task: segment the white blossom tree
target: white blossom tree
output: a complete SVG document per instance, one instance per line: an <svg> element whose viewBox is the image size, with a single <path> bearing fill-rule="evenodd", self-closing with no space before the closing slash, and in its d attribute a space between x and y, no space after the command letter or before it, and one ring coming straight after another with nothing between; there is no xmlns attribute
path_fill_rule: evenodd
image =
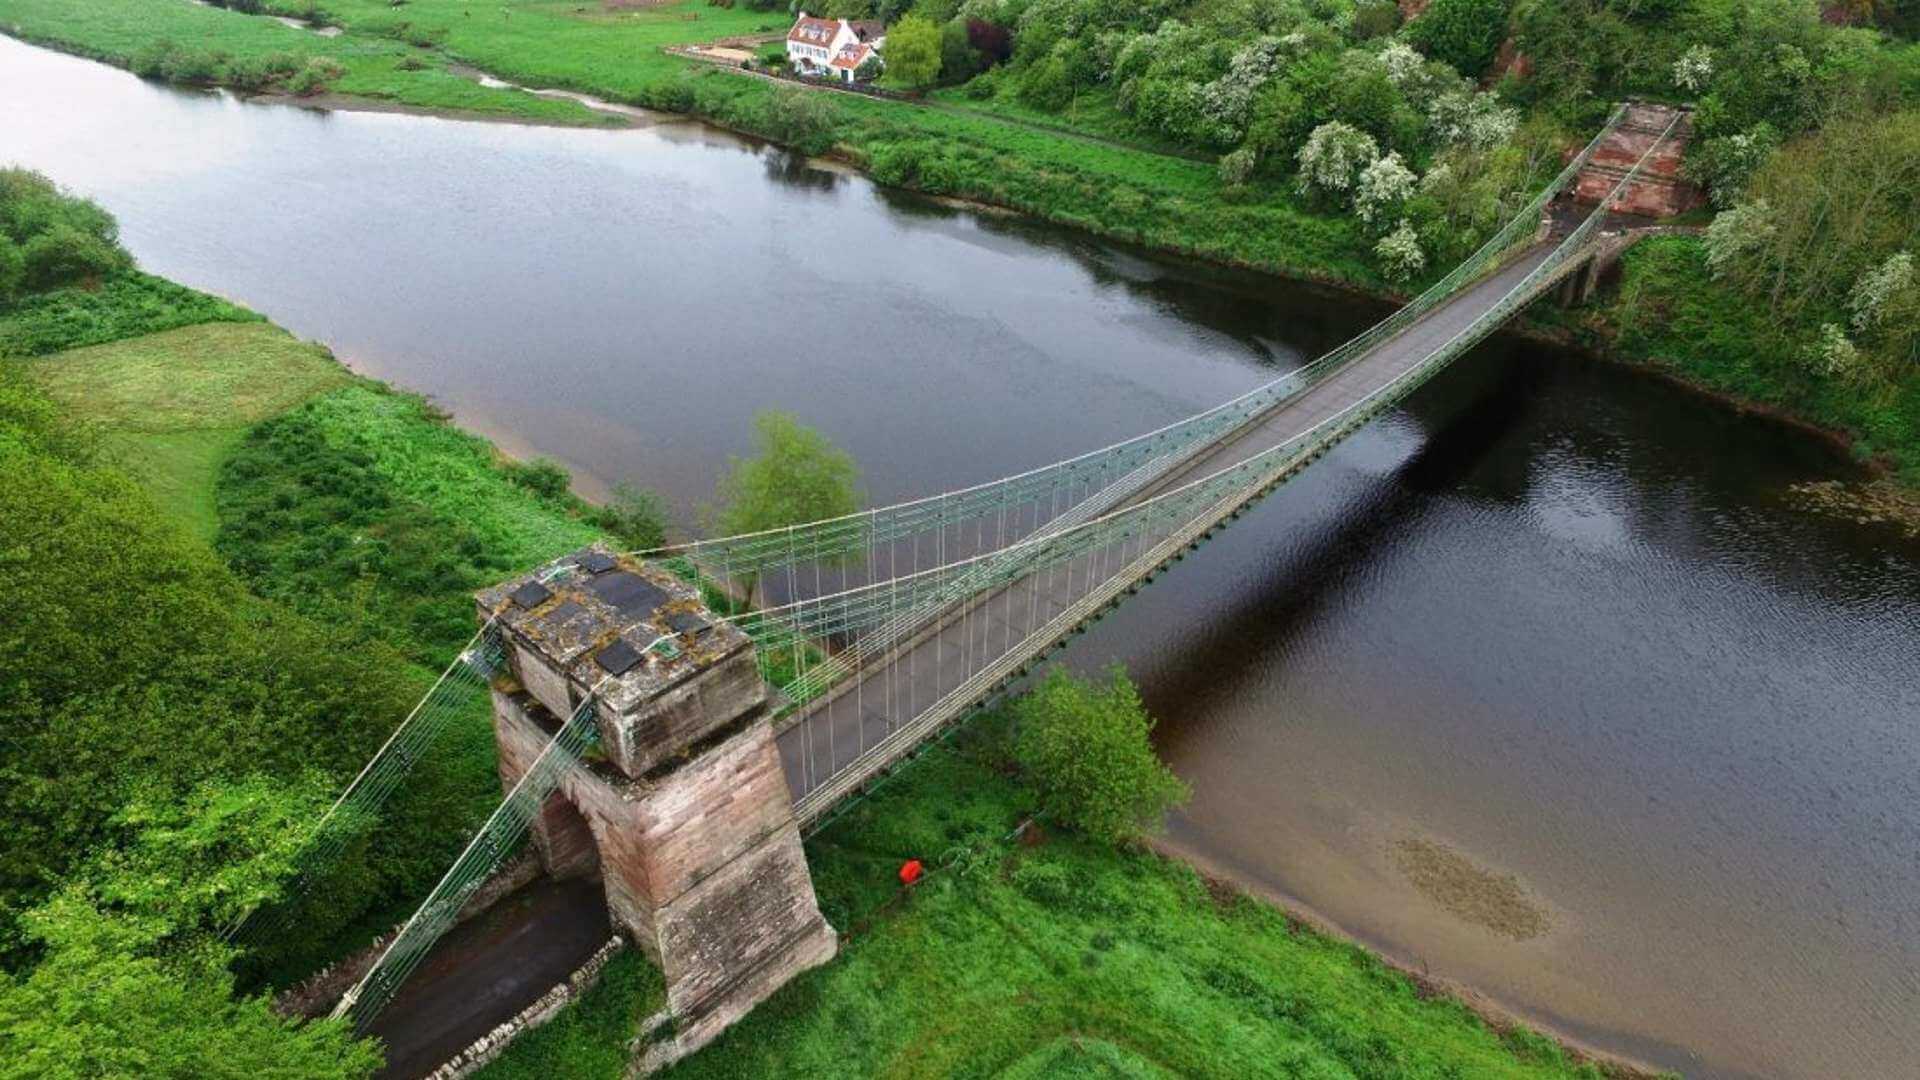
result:
<svg viewBox="0 0 1920 1080"><path fill-rule="evenodd" d="M1418 183L1415 174L1405 166L1397 152L1391 152L1361 169L1356 190L1355 207L1358 216L1369 225L1382 224L1396 214L1405 201L1417 191Z"/></svg>
<svg viewBox="0 0 1920 1080"><path fill-rule="evenodd" d="M1384 271L1391 280L1402 281L1411 279L1425 269L1427 260L1417 234L1408 220L1403 218L1395 229L1380 240L1375 247L1375 254L1381 261Z"/></svg>
<svg viewBox="0 0 1920 1080"><path fill-rule="evenodd" d="M1509 141L1517 130L1521 119L1519 110L1501 105L1494 95L1463 90L1456 90L1437 96L1428 108L1429 123L1436 135L1446 142L1465 144L1480 150L1492 149Z"/></svg>
<svg viewBox="0 0 1920 1080"><path fill-rule="evenodd" d="M1381 50L1379 57L1389 78L1399 87L1403 88L1422 74L1426 59L1420 53L1405 42L1394 40Z"/></svg>
<svg viewBox="0 0 1920 1080"><path fill-rule="evenodd" d="M1712 50L1704 45L1696 44L1687 50L1673 65L1672 76L1676 85L1690 93L1698 93L1708 85L1713 75L1714 59Z"/></svg>
<svg viewBox="0 0 1920 1080"><path fill-rule="evenodd" d="M1226 71L1203 88L1202 106L1208 117L1233 133L1236 138L1244 131L1254 96L1279 68L1285 58L1283 42L1278 37L1263 37L1244 47L1233 56Z"/></svg>
<svg viewBox="0 0 1920 1080"><path fill-rule="evenodd" d="M1808 365L1816 371L1829 376L1846 376L1856 372L1860 363L1860 355L1857 348L1838 324L1826 323L1821 326L1818 337L1805 355Z"/></svg>
<svg viewBox="0 0 1920 1080"><path fill-rule="evenodd" d="M1724 276L1748 255L1762 249L1774 236L1776 228L1772 210L1766 200L1761 199L1721 213L1710 223L1704 240L1710 272L1717 278Z"/></svg>
<svg viewBox="0 0 1920 1080"><path fill-rule="evenodd" d="M1915 286L1915 261L1910 253L1902 251L1890 257L1884 263L1860 276L1848 298L1852 329L1857 333L1867 333L1879 325L1900 298Z"/></svg>
<svg viewBox="0 0 1920 1080"><path fill-rule="evenodd" d="M1297 154L1300 189L1307 193L1319 191L1343 200L1348 197L1356 184L1359 173L1379 157L1378 147L1373 137L1341 121L1331 121L1316 128Z"/></svg>

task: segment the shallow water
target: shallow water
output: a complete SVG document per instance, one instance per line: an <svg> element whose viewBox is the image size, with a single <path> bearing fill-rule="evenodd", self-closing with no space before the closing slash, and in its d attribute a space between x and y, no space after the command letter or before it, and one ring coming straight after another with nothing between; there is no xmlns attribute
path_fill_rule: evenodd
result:
<svg viewBox="0 0 1920 1080"><path fill-rule="evenodd" d="M1853 475L1822 446L1625 371L1499 340L1471 355L1147 589L1066 654L1075 665L1128 661L1162 722L1161 747L1197 792L1170 838L1198 858L1291 899L1385 950L1599 1045L1703 1076L1920 1077L1920 543L1799 508L1790 484ZM43 169L118 213L129 245L148 269L237 299L334 348L356 368L430 394L513 452L564 459L593 493L625 480L663 490L690 523L728 453L746 453L755 410L791 409L856 454L876 502L925 494L1076 454L1231 396L1325 348L1383 312L1361 301L1141 255L1014 220L946 209L689 124L593 132L304 110L166 91L102 67L0 40L0 158ZM1403 839L1427 840L1516 883L1547 916L1547 932L1520 940L1467 920L1413 886L1392 853Z"/></svg>

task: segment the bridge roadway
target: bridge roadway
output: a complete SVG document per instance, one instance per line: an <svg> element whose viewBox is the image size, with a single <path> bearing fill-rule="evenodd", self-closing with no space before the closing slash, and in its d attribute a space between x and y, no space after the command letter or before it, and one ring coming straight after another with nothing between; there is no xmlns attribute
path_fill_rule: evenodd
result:
<svg viewBox="0 0 1920 1080"><path fill-rule="evenodd" d="M963 617L956 605L882 658L869 661L819 699L781 720L778 740L784 768L803 825L812 821L931 732L901 735L892 746L877 749L890 734L991 667L1008 671L1032 657L1010 658L1009 649L1093 599L1095 592L1112 592L1126 564L1112 553L1096 550L1033 573L971 603ZM1465 288L1359 358L1226 435L1119 504L1127 507L1240 462L1302 435L1414 369L1489 312L1555 250L1551 240L1526 249L1497 270ZM973 702L951 701L934 728ZM1028 651L1044 650L1059 633L1032 642ZM1543 280L1532 288L1536 296L1548 287Z"/></svg>

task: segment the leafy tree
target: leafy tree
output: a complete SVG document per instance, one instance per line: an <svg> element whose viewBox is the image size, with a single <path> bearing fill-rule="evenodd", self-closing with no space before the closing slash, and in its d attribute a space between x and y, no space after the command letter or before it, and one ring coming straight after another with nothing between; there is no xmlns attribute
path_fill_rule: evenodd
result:
<svg viewBox="0 0 1920 1080"><path fill-rule="evenodd" d="M8 304L20 293L26 275L25 259L17 244L10 237L0 234L0 308Z"/></svg>
<svg viewBox="0 0 1920 1080"><path fill-rule="evenodd" d="M749 459L733 458L717 489L717 526L727 534L750 533L851 514L859 509L858 469L851 456L831 444L820 432L802 424L790 413L769 409L756 415L754 425L758 452Z"/></svg>
<svg viewBox="0 0 1920 1080"><path fill-rule="evenodd" d="M980 18L968 18L966 22L967 35L970 46L987 58L989 65L1005 62L1012 54L1014 46L1011 31L1005 27Z"/></svg>
<svg viewBox="0 0 1920 1080"><path fill-rule="evenodd" d="M612 499L599 509L596 521L633 550L647 550L664 545L670 515L664 501L657 493L622 483L615 486Z"/></svg>
<svg viewBox="0 0 1920 1080"><path fill-rule="evenodd" d="M77 856L109 839L112 819L131 791L181 791L200 782L247 772L294 777L316 768L340 779L352 773L414 699L414 684L395 654L350 631L326 628L251 598L213 554L165 520L131 481L91 460L87 443L16 370L0 364L0 547L0 589L9 599L9 618L0 622L0 821L7 821L8 843L0 846L0 953L18 952L15 918L69 872ZM364 892L332 914L348 920L374 898ZM328 927L317 922L302 929L322 934Z"/></svg>
<svg viewBox="0 0 1920 1080"><path fill-rule="evenodd" d="M1149 740L1153 723L1125 671L1116 665L1105 687L1094 685L1056 667L1034 689L1011 706L1016 730L1014 753L1047 810L1060 822L1101 840L1124 843L1155 827L1163 813L1186 799L1189 789L1157 758Z"/></svg>
<svg viewBox="0 0 1920 1080"><path fill-rule="evenodd" d="M249 903L274 893L291 872L296 839L326 798L318 778L290 785L256 776L229 786L204 786L181 802L165 796L138 799L114 819L120 843L109 846L75 880L25 917L29 933L45 953L21 978L0 976L0 1078L110 1076L189 1078L259 1074L328 1080L369 1076L381 1063L377 1045L356 1040L344 1021L301 1022L277 1016L266 997L237 997L228 966L234 955L211 931L232 921Z"/></svg>
<svg viewBox="0 0 1920 1080"><path fill-rule="evenodd" d="M942 24L940 70L951 82L969 79L987 67L988 59L971 44L966 26L962 21L956 19Z"/></svg>
<svg viewBox="0 0 1920 1080"><path fill-rule="evenodd" d="M1425 12L1407 26L1407 37L1431 56L1449 64L1462 74L1477 78L1489 68L1507 31L1510 0L1435 0Z"/></svg>
<svg viewBox="0 0 1920 1080"><path fill-rule="evenodd" d="M920 86L930 83L940 74L942 59L942 31L934 22L920 15L910 15L888 28L885 52L886 67L892 77L909 86Z"/></svg>

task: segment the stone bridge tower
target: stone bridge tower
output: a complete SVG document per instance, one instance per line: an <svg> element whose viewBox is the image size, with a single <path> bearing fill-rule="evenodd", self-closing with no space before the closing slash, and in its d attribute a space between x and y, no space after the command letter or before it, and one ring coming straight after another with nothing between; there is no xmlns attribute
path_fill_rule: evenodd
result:
<svg viewBox="0 0 1920 1080"><path fill-rule="evenodd" d="M612 922L658 965L666 980L668 1009L645 1024L649 1036L636 1052L635 1071L649 1072L699 1048L796 974L834 956L838 938L819 913L771 727L769 698L749 638L705 609L698 591L662 568L591 547L534 576L522 577L479 595L480 616L498 618L507 662L492 695L501 780L510 790L564 722L592 695L597 703L599 741L583 767L571 770L532 823L533 840L548 874L557 877L596 875L602 880Z"/></svg>

